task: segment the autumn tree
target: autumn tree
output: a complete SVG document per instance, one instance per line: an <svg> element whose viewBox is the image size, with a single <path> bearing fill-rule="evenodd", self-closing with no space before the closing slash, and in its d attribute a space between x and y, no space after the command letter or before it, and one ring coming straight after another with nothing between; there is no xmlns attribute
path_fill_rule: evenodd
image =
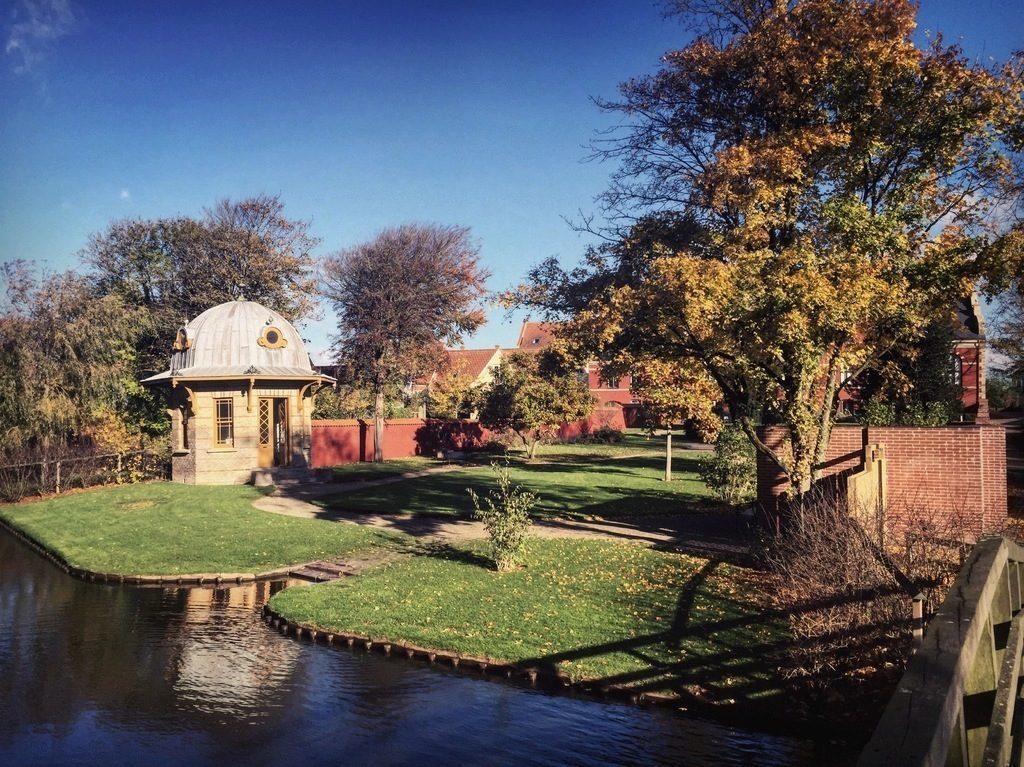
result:
<svg viewBox="0 0 1024 767"><path fill-rule="evenodd" d="M488 273L478 264L478 246L472 241L468 227L408 224L381 231L373 240L345 250L324 260L321 292L332 303L339 327L335 343L336 360L358 381L370 386L374 396L375 444L374 461L382 461L385 396L388 387L403 384L434 369L446 345L455 345L481 325L485 318L480 306Z"/></svg>
<svg viewBox="0 0 1024 767"><path fill-rule="evenodd" d="M221 200L197 218L184 217L124 220L111 223L105 232L95 234L80 255L89 269L88 276L94 295L116 297L128 305L142 308L145 319L137 344L136 378L162 370L166 365L177 328L210 307L239 297L262 303L293 321L309 316L316 311L314 259L312 251L319 241L309 234L309 223L288 218L279 197L261 195L239 201ZM165 429L166 421L158 394L147 389L132 394L129 404L137 420L149 424L151 430Z"/></svg>
<svg viewBox="0 0 1024 767"><path fill-rule="evenodd" d="M495 370L493 380L481 390L479 400L479 420L485 427L496 430L511 430L520 438L527 450L528 459L532 460L541 439L553 433L560 424L579 420L588 416L593 408L593 398L586 383L566 359L554 350L545 350L539 353L514 352L505 356Z"/></svg>
<svg viewBox="0 0 1024 767"><path fill-rule="evenodd" d="M723 425L714 408L721 400L721 391L700 365L692 360L666 360L654 358L633 361L631 365L631 392L642 405L644 416L650 428L666 429L666 451L665 480L670 482L672 474L672 430L675 425L690 422L702 439L712 442Z"/></svg>
<svg viewBox="0 0 1024 767"><path fill-rule="evenodd" d="M125 449L124 439L137 438L139 432L120 418L126 396L140 385L133 378L136 340L146 327L145 313L116 296L95 297L85 279L73 272L39 275L24 262L17 261L3 265L2 272L6 290L0 301L0 451L26 447L48 454L92 434L121 435L120 443L109 447Z"/></svg>
<svg viewBox="0 0 1024 767"><path fill-rule="evenodd" d="M89 275L96 295L116 295L129 304L144 308L151 318L152 334L143 340L142 352L145 362L155 370L163 368L178 327L210 307L234 299L243 298L261 303L293 321L312 315L316 308L315 260L312 251L319 241L309 234L309 223L288 218L279 197L262 195L238 201L221 200L199 218L181 217L146 220L122 220L111 223L105 232L94 235L80 255L90 269Z"/></svg>
<svg viewBox="0 0 1024 767"><path fill-rule="evenodd" d="M534 269L518 300L544 309L583 350L604 358L626 353L669 361L695 360L719 386L734 417L758 450L780 466L798 494L807 489L829 442L841 372L869 366L893 344L916 337L982 278L994 289L1021 263L1023 231L999 213L1020 188L1015 153L1022 146L1020 59L996 69L973 64L940 37L924 49L914 43L916 5L908 0L808 0L773 2L679 0L675 9L697 34L688 46L665 54L661 71L623 83L620 99L602 106L620 118L618 129L599 138L594 151L619 165L603 201L618 234L610 244L592 250L581 267L565 272L552 260ZM775 451L757 439L758 418L788 426L787 449Z"/></svg>
<svg viewBox="0 0 1024 767"><path fill-rule="evenodd" d="M472 413L476 408L476 394L473 377L468 373L465 363L458 361L453 361L451 357L446 355L435 374L431 379L426 391L428 416L433 418L456 419L467 413Z"/></svg>

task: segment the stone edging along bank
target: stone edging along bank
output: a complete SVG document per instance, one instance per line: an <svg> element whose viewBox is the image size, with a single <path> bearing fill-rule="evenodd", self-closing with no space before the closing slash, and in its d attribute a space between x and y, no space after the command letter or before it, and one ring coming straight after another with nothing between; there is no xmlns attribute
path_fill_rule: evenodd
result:
<svg viewBox="0 0 1024 767"><path fill-rule="evenodd" d="M841 729L831 728L824 722L803 721L786 705L780 706L778 701L761 704L755 701L716 701L688 691L673 693L651 692L616 684L606 684L593 680L572 681L568 675L533 666L424 647L408 642L380 639L345 631L331 631L288 619L265 604L261 612L264 622L285 636L314 643L380 653L390 657L403 657L432 664L443 663L458 671L473 672L546 690L626 702L636 705L653 705L698 715L728 724L798 737L820 735L823 729L843 739L849 734Z"/></svg>
<svg viewBox="0 0 1024 767"><path fill-rule="evenodd" d="M677 695L640 691L619 685L604 685L586 681L572 682L568 675L505 661L466 655L424 647L406 642L372 638L364 635L337 631L332 632L287 619L265 604L262 609L263 620L284 635L317 643L363 649L368 652L378 651L388 656L403 655L408 659L419 659L430 663L443 662L456 669L476 670L484 674L520 680L536 686L552 689L571 689L629 701L633 703L649 703L683 708L687 700ZM724 706L704 701L703 705L720 708Z"/></svg>
<svg viewBox="0 0 1024 767"><path fill-rule="evenodd" d="M104 573L73 566L58 552L43 544L0 517L0 526L46 558L70 576L83 581L123 584L148 587L199 586L215 586L237 584L284 578L309 563L299 564L260 573L225 573L169 575L129 575Z"/></svg>

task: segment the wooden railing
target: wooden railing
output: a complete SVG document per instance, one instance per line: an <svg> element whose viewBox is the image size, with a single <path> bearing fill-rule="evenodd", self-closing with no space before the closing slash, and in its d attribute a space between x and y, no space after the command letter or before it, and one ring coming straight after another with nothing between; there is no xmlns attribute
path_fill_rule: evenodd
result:
<svg viewBox="0 0 1024 767"><path fill-rule="evenodd" d="M1024 578L1024 548L1001 536L980 540L963 565L955 583L926 630L920 648L911 659L902 678L858 764L862 767L879 767L883 765L932 766L955 765L993 767L1020 763L1021 739L1020 727L1013 724L1024 706L1018 701L1024 636L1022 601Z"/></svg>
<svg viewBox="0 0 1024 767"><path fill-rule="evenodd" d="M78 456L66 456L45 461L0 465L0 500L15 501L27 495L57 493L76 487L83 487L100 484L131 482L149 479L169 479L169 463L166 458L145 450Z"/></svg>

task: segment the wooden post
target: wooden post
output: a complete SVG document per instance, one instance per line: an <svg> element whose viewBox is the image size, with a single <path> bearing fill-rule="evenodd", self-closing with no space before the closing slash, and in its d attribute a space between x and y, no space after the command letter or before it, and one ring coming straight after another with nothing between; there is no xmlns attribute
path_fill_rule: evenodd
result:
<svg viewBox="0 0 1024 767"><path fill-rule="evenodd" d="M664 481L669 482L672 480L672 430L670 426L666 433L666 460Z"/></svg>
<svg viewBox="0 0 1024 767"><path fill-rule="evenodd" d="M117 484L121 484L122 466L122 454L118 452L117 456L116 469L115 481Z"/></svg>
<svg viewBox="0 0 1024 767"><path fill-rule="evenodd" d="M920 592L912 599L912 631L915 650L919 647L922 641L924 629L923 612L924 595Z"/></svg>
<svg viewBox="0 0 1024 767"><path fill-rule="evenodd" d="M55 475L55 491L58 495L61 491L61 462L56 460Z"/></svg>

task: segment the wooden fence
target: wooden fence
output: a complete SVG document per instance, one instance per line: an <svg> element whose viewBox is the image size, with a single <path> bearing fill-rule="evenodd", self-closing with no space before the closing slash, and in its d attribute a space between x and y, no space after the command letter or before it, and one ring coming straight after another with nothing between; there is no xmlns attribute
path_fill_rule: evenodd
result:
<svg viewBox="0 0 1024 767"><path fill-rule="evenodd" d="M170 464L166 457L144 450L79 456L67 456L46 461L30 462L0 466L0 500L15 501L29 495L57 494L73 488L104 484L134 482L152 479L170 479Z"/></svg>
<svg viewBox="0 0 1024 767"><path fill-rule="evenodd" d="M879 767L883 765L991 767L1020 763L1021 739L1019 690L1024 639L1024 599L1024 548L1003 537L991 537L980 540L965 562L954 585L927 628L920 648L911 660L872 737L859 759L859 767Z"/></svg>

